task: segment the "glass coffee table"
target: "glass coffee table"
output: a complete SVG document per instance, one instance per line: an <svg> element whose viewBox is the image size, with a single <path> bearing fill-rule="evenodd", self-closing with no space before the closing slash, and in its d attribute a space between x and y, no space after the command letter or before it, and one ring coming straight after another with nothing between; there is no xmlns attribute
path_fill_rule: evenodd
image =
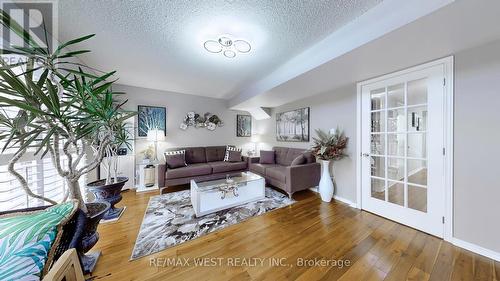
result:
<svg viewBox="0 0 500 281"><path fill-rule="evenodd" d="M251 172L243 172L228 179L223 179L199 182L191 180L190 184L191 200L196 216L198 217L215 212L262 199L265 198L265 178Z"/></svg>

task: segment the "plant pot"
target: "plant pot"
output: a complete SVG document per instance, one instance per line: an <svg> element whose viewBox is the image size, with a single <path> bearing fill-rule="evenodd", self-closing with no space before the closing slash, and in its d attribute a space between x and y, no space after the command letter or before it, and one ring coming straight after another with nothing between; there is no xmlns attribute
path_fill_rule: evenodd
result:
<svg viewBox="0 0 500 281"><path fill-rule="evenodd" d="M77 250L82 266L83 270L85 274L92 272L101 253L102 252L98 251L86 254L97 242L99 238L99 235L97 231L97 228L101 219L103 218L104 214L108 211L110 207L110 203L106 202L94 202L85 204L89 213L85 214L81 213L84 218L79 242L77 245Z"/></svg>
<svg viewBox="0 0 500 281"><path fill-rule="evenodd" d="M321 160L322 164L322 171L321 178L319 184L319 191L322 201L326 202L330 202L333 198L334 190L333 182L331 178L329 166L330 162L329 160Z"/></svg>
<svg viewBox="0 0 500 281"><path fill-rule="evenodd" d="M87 185L88 190L94 194L96 203L103 201L108 202L111 206L108 212L104 215L103 220L118 220L122 214L126 207L115 208L115 204L122 200L121 191L123 187L128 180L128 177L118 177L118 182L107 185L105 184L106 180L104 179L99 180L92 182Z"/></svg>

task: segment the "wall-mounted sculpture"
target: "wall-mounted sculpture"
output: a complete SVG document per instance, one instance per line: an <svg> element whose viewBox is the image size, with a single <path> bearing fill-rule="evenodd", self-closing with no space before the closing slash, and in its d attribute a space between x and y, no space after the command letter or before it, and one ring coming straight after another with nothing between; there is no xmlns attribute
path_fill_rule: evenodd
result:
<svg viewBox="0 0 500 281"><path fill-rule="evenodd" d="M205 128L211 131L215 130L218 127L222 127L223 123L221 119L216 115L214 115L208 112L202 116L194 112L188 112L180 126L180 129L186 130L190 127L201 128Z"/></svg>

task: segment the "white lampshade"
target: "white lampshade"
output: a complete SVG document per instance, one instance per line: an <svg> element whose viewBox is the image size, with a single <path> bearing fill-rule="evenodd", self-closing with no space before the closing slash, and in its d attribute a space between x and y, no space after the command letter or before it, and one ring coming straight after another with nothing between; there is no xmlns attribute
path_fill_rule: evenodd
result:
<svg viewBox="0 0 500 281"><path fill-rule="evenodd" d="M260 135L258 134L252 134L251 138L251 142L256 143L260 142Z"/></svg>
<svg viewBox="0 0 500 281"><path fill-rule="evenodd" d="M151 130L149 130L147 134L147 140L150 141L164 141L165 139L165 134L163 130L155 129Z"/></svg>

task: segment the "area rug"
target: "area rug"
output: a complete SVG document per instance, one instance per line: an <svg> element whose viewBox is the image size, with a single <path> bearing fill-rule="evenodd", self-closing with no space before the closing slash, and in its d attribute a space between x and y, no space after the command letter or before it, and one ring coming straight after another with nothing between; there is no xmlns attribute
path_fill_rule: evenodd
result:
<svg viewBox="0 0 500 281"><path fill-rule="evenodd" d="M263 214L271 210L284 207L296 202L284 194L269 188L265 188L266 198L197 218L195 215L190 199L190 191L188 190L155 196L150 198L136 242L131 256L131 260L137 259L152 254L212 232L241 222L249 218Z"/></svg>

